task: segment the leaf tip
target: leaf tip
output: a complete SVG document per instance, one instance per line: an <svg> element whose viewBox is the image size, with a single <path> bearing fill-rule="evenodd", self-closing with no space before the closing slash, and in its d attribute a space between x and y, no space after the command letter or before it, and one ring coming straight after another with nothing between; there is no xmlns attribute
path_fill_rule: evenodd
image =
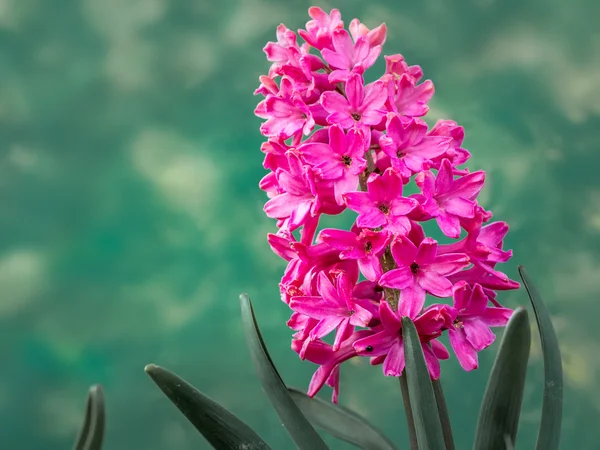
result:
<svg viewBox="0 0 600 450"><path fill-rule="evenodd" d="M152 375L158 368L159 370L159 366L156 365L151 363L152 364L147 364L144 369L147 374Z"/></svg>

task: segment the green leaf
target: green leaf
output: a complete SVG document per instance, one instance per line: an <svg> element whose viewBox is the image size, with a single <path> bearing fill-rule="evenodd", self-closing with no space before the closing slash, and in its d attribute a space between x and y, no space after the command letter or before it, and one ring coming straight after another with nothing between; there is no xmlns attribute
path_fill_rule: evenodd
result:
<svg viewBox="0 0 600 450"><path fill-rule="evenodd" d="M324 450L329 448L300 410L290 395L283 381L277 371L268 353L257 324L250 298L245 294L241 294L240 299L242 314L242 321L247 341L255 368L261 381L263 388L269 397L283 425L300 450Z"/></svg>
<svg viewBox="0 0 600 450"><path fill-rule="evenodd" d="M94 385L89 389L86 406L86 411L83 424L73 450L100 450L102 447L105 425L105 405L103 392L100 385Z"/></svg>
<svg viewBox="0 0 600 450"><path fill-rule="evenodd" d="M548 312L536 288L530 279L524 267L519 266L519 272L532 303L540 334L544 364L544 374L545 378L541 420L536 446L536 450L558 450L560 440L562 417L563 384L561 356L557 337Z"/></svg>
<svg viewBox="0 0 600 450"><path fill-rule="evenodd" d="M350 443L362 449L375 450L395 450L396 448L385 436L364 418L347 408L324 401L318 398L311 398L302 392L289 387L288 391L295 402L306 417L315 425L326 431L335 437Z"/></svg>
<svg viewBox="0 0 600 450"><path fill-rule="evenodd" d="M184 380L168 370L150 363L145 370L154 382L216 450L238 450L242 448L261 450L270 450L270 448L249 426L226 409L196 389Z"/></svg>
<svg viewBox="0 0 600 450"><path fill-rule="evenodd" d="M411 406L413 414L419 450L446 450L444 438L438 413L438 409L429 372L427 368L419 337L413 322L407 317L402 317L402 335L404 343L404 349L406 364L406 374Z"/></svg>
<svg viewBox="0 0 600 450"><path fill-rule="evenodd" d="M508 323L492 370L484 396L479 414L474 446L474 450L506 450L506 442L514 443L516 438L529 356L531 335L527 311L522 308L517 308Z"/></svg>
<svg viewBox="0 0 600 450"><path fill-rule="evenodd" d="M441 425L445 443L447 450L455 450L455 448L451 424L443 391L440 379L432 381L432 384L437 405Z"/></svg>

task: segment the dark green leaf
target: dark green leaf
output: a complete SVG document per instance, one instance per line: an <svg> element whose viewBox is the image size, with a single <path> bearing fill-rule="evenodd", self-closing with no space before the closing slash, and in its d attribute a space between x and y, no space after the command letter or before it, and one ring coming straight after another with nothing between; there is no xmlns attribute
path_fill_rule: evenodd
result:
<svg viewBox="0 0 600 450"><path fill-rule="evenodd" d="M506 450L506 442L515 442L517 432L530 348L530 328L527 311L522 308L517 308L508 323L489 379L480 410L475 439L474 450Z"/></svg>
<svg viewBox="0 0 600 450"><path fill-rule="evenodd" d="M243 293L240 297L242 316L242 320L246 338L254 365L262 384L263 388L269 397L282 423L300 450L312 450L329 449L325 443L300 410L290 395L283 381L277 371L268 353L257 324L252 305L248 296Z"/></svg>
<svg viewBox="0 0 600 450"><path fill-rule="evenodd" d="M444 436L438 414L438 409L429 372L427 368L418 334L412 321L407 317L402 317L402 332L406 365L407 382L409 391L411 407L413 414L419 450L445 450Z"/></svg>
<svg viewBox="0 0 600 450"><path fill-rule="evenodd" d="M102 446L105 424L105 405L103 392L100 385L94 385L89 389L86 406L86 411L83 424L74 447L75 450L100 450Z"/></svg>
<svg viewBox="0 0 600 450"><path fill-rule="evenodd" d="M455 450L452 429L444 394L440 380L433 380L432 384L437 405L441 425L445 443L447 450Z"/></svg>
<svg viewBox="0 0 600 450"><path fill-rule="evenodd" d="M315 425L321 428L336 437L363 449L374 450L395 450L395 446L378 430L371 425L367 420L354 412L344 407L327 402L315 397L311 398L302 392L291 388L288 390L292 398L306 417Z"/></svg>
<svg viewBox="0 0 600 450"><path fill-rule="evenodd" d="M226 409L196 389L178 376L164 368L151 364L146 366L145 370L154 382L216 450L236 450L243 449L269 450L270 448L250 427Z"/></svg>
<svg viewBox="0 0 600 450"><path fill-rule="evenodd" d="M563 390L562 364L558 340L550 316L536 288L531 281L524 267L519 266L519 272L532 303L540 334L544 363L545 380L541 420L536 446L536 450L554 450L558 449L561 431Z"/></svg>

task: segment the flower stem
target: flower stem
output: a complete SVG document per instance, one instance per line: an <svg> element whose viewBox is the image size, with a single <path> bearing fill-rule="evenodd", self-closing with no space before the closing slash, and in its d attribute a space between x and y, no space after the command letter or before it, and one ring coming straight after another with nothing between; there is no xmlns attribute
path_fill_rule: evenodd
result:
<svg viewBox="0 0 600 450"><path fill-rule="evenodd" d="M433 389L436 400L438 412L442 428L442 430L446 447L447 450L455 450L450 420L449 417L447 407L440 380L432 380Z"/></svg>
<svg viewBox="0 0 600 450"><path fill-rule="evenodd" d="M404 370L402 375L399 378L400 385L404 406L406 417L409 436L410 450L418 450L418 446L415 428L414 419L411 407L409 394L406 376L406 370Z"/></svg>

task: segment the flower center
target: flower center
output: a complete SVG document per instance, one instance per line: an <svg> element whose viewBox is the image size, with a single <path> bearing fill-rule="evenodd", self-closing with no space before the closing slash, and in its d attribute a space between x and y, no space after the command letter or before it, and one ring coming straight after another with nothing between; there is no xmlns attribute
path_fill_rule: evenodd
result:
<svg viewBox="0 0 600 450"><path fill-rule="evenodd" d="M419 265L415 262L413 262L410 266L411 271L413 274L417 274L419 267Z"/></svg>
<svg viewBox="0 0 600 450"><path fill-rule="evenodd" d="M347 166L350 166L352 163L352 158L350 156L346 155L345 154L342 158L342 162Z"/></svg>
<svg viewBox="0 0 600 450"><path fill-rule="evenodd" d="M406 153L400 150L396 153L397 158L401 159L402 158L406 155Z"/></svg>
<svg viewBox="0 0 600 450"><path fill-rule="evenodd" d="M372 248L372 243L369 241L367 241L364 248L367 253L371 252Z"/></svg>
<svg viewBox="0 0 600 450"><path fill-rule="evenodd" d="M352 113L351 116L355 121L359 121L361 119L361 115L357 113Z"/></svg>
<svg viewBox="0 0 600 450"><path fill-rule="evenodd" d="M464 327L463 322L458 319L457 319L452 323L456 326L455 327L460 329Z"/></svg>
<svg viewBox="0 0 600 450"><path fill-rule="evenodd" d="M378 207L379 210L383 213L387 215L389 213L389 209L388 205L384 204L380 204Z"/></svg>

